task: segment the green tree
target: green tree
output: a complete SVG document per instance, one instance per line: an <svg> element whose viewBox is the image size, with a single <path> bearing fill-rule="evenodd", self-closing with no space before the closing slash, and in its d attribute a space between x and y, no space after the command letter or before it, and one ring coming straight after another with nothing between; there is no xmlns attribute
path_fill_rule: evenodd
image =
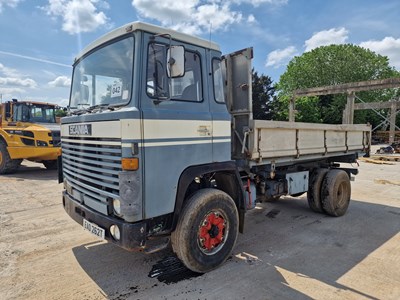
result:
<svg viewBox="0 0 400 300"><path fill-rule="evenodd" d="M271 103L276 100L275 93L275 89L272 83L272 79L268 76L262 74L260 75L252 68L252 94L253 116L254 119L264 120L268 120L273 119L273 113Z"/></svg>
<svg viewBox="0 0 400 300"><path fill-rule="evenodd" d="M66 110L59 108L61 109L56 109L55 112L55 116L58 117L63 117L67 115L67 114Z"/></svg>
<svg viewBox="0 0 400 300"><path fill-rule="evenodd" d="M388 78L400 76L399 72L389 65L389 59L385 56L379 55L367 49L351 44L333 45L320 47L294 58L290 61L284 74L280 77L280 81L277 85L278 100L274 105L276 111L278 111L276 118L283 120L288 118L288 103L294 90L315 87L334 85L353 82ZM342 122L342 114L346 101L346 95L327 95L318 97L306 97L296 100L296 120L311 122L320 122L337 124ZM357 97L367 102L383 101L387 101L393 98L398 91L391 89L357 93ZM381 121L379 117L372 111L356 111L355 118L355 123L364 123L369 122L374 125Z"/></svg>

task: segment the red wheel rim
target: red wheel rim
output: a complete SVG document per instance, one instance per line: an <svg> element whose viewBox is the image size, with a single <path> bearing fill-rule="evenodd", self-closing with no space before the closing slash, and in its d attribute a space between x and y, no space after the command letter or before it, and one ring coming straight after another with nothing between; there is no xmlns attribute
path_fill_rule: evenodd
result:
<svg viewBox="0 0 400 300"><path fill-rule="evenodd" d="M205 216L199 228L198 237L198 243L202 251L207 254L212 254L218 251L223 245L225 241L225 236L227 233L227 223L224 217L220 212L212 211Z"/></svg>

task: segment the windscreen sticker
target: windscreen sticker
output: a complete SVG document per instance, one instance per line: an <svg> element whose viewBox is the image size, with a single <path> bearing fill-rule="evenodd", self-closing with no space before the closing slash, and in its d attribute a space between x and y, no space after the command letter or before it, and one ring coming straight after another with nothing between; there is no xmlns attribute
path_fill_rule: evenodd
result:
<svg viewBox="0 0 400 300"><path fill-rule="evenodd" d="M111 98L117 97L121 97L122 93L122 84L120 82L116 82L112 85L111 92Z"/></svg>
<svg viewBox="0 0 400 300"><path fill-rule="evenodd" d="M129 90L124 90L122 94L122 99L124 100L128 99L129 94Z"/></svg>

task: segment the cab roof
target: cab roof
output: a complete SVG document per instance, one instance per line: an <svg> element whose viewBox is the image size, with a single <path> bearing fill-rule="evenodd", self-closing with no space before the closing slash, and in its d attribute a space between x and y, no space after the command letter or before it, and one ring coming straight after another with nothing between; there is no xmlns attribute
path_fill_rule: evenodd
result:
<svg viewBox="0 0 400 300"><path fill-rule="evenodd" d="M127 24L112 31L102 36L88 45L75 57L75 61L79 59L84 55L95 48L108 41L123 35L130 32L139 31L143 31L148 32L152 34L167 34L171 35L172 39L199 46L209 49L220 51L219 45L213 42L190 35L182 33L177 31L146 23L142 22L133 22Z"/></svg>
<svg viewBox="0 0 400 300"><path fill-rule="evenodd" d="M19 101L21 100L16 101L10 100L12 101L8 101L11 103L20 104L27 104L40 105L44 105L56 107L58 106L57 104L44 102L32 101L27 100L26 102L25 100Z"/></svg>

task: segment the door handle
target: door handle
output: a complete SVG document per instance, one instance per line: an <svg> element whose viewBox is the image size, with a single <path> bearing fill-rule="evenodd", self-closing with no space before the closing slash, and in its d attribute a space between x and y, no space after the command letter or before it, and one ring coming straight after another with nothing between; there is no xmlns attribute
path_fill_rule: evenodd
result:
<svg viewBox="0 0 400 300"><path fill-rule="evenodd" d="M201 136L210 136L211 134L210 129L209 131L209 126L200 125L197 131L200 135Z"/></svg>

